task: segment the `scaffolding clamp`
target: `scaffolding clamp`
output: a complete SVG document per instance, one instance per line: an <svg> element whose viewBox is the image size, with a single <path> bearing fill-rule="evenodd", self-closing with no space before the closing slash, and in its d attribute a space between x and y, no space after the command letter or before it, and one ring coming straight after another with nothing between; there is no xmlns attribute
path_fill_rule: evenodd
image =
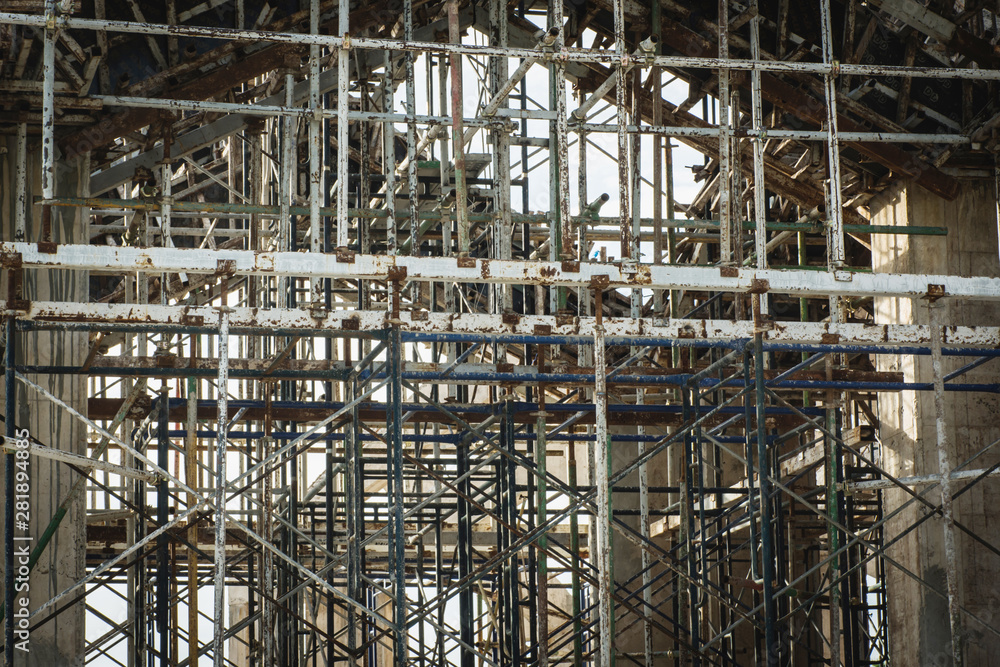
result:
<svg viewBox="0 0 1000 667"><path fill-rule="evenodd" d="M853 275L850 271L842 270L835 270L833 273L834 279L839 282L853 282Z"/></svg>
<svg viewBox="0 0 1000 667"><path fill-rule="evenodd" d="M236 260L217 260L215 275L219 276L228 277L235 275L236 271Z"/></svg>
<svg viewBox="0 0 1000 667"><path fill-rule="evenodd" d="M594 275L591 279L590 284L591 289L600 290L606 289L610 283L610 277L606 274L602 274L598 275Z"/></svg>
<svg viewBox="0 0 1000 667"><path fill-rule="evenodd" d="M925 292L924 298L931 302L933 302L940 298L946 296L946 290L944 285L940 284L928 284L926 294Z"/></svg>

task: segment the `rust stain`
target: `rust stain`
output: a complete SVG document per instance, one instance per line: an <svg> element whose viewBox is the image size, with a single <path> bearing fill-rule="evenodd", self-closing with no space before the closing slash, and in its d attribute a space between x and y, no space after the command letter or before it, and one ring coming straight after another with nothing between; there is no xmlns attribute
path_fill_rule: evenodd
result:
<svg viewBox="0 0 1000 667"><path fill-rule="evenodd" d="M638 265L635 272L632 277L630 283L638 285L646 285L651 283L652 279L650 267L646 265Z"/></svg>
<svg viewBox="0 0 1000 667"><path fill-rule="evenodd" d="M599 290L606 289L610 283L609 275L605 274L596 275L591 278L590 285L591 289Z"/></svg>

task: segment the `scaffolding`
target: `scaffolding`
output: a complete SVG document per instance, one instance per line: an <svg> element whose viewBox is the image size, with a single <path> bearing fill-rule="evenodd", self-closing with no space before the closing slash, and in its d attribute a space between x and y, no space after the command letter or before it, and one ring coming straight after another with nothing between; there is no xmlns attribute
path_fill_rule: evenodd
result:
<svg viewBox="0 0 1000 667"><path fill-rule="evenodd" d="M885 665L889 657L889 571L902 573L946 609L953 665L971 643L1000 639L994 610L963 603L960 538L997 564L998 541L956 518L952 502L1000 476L997 440L956 461L945 399L999 393L980 371L1000 354L1000 328L991 316L961 325L943 320L945 304L965 300L993 309L1000 296L1000 275L893 273L872 269L872 238L948 237L948 226L875 224L865 206L895 182L909 181L946 200L958 196L964 170L998 183L996 14L979 5L954 17L911 0L681 3L669 2L329 2L43 1L0 10L0 130L9 140L3 244L6 427L4 661L17 665L16 540L31 533L31 570L47 550L72 548L53 537L74 506L86 510L83 566L75 580L29 610L32 634L76 612L87 624L79 655L93 665L421 665ZM901 391L930 396L937 466L900 477L883 457L878 396ZM19 450L72 474L56 505L22 531L16 518ZM929 522L940 527L948 554L944 587L890 555L890 548ZM16 445L26 401L47 405L84 434L76 445L35 430L26 449ZM901 299L927 315L929 324L875 322L878 299ZM880 360L931 367L929 379L909 379ZM65 364L36 350L42 336L71 351ZM678 169L682 146L700 154L690 179Z"/></svg>

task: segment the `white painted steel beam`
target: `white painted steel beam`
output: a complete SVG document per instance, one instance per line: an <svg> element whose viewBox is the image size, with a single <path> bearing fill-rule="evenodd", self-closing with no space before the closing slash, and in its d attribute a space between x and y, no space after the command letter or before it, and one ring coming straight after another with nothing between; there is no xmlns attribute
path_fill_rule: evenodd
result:
<svg viewBox="0 0 1000 667"><path fill-rule="evenodd" d="M350 335L378 332L395 323L408 332L481 335L486 336L529 336L536 335L575 336L591 340L595 331L595 318L536 315L517 315L434 313L423 311L401 311L395 320L385 311L334 311L321 314L309 309L265 309L238 307L230 310L231 330L299 330L321 334L341 333ZM16 312L18 320L70 326L92 323L112 329L117 325L136 325L152 327L192 327L207 330L215 330L219 309L209 306L172 306L132 304L94 304L42 301L29 302L24 309L9 310L6 302L0 300L0 313ZM775 322L764 334L767 343L794 343L883 345L888 348L900 346L925 346L930 344L930 327L925 325L810 322ZM613 341L621 337L701 341L722 341L745 340L753 337L753 323L749 321L630 318L610 318L604 317L605 338ZM944 332L946 346L1000 348L1000 326L948 326Z"/></svg>
<svg viewBox="0 0 1000 667"><path fill-rule="evenodd" d="M701 291L742 292L760 291L801 296L827 297L834 296L854 297L875 296L916 298L946 296L981 300L1000 300L1000 278L935 275L829 272L701 266L671 266L621 263L531 262L448 257L353 255L348 257L332 254L230 250L59 245L50 253L40 251L37 243L0 243L0 255L20 255L23 268L33 268L122 272L213 274L224 272L237 275L290 276L317 278L384 280L392 274L393 279L419 282L442 281L496 284L527 284L573 287L584 287L607 280L607 288L683 289Z"/></svg>

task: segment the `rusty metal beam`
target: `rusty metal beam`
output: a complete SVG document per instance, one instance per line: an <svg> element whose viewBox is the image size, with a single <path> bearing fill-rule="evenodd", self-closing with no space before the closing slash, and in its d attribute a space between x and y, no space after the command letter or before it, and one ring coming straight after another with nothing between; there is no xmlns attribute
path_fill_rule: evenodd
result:
<svg viewBox="0 0 1000 667"><path fill-rule="evenodd" d="M452 281L485 284L531 284L568 287L587 287L595 280L607 280L609 288L683 289L728 292L766 292L804 296L889 296L919 298L941 295L979 300L1000 300L1000 278L912 274L872 274L843 271L826 272L703 266L669 266L499 260L447 257L423 257L371 255L354 255L351 262L338 255L313 253L63 245L42 248L32 243L1 243L0 254L10 257L20 256L23 269L100 270L115 273L163 273L216 274L222 266L231 275L286 276L309 276L356 280Z"/></svg>

